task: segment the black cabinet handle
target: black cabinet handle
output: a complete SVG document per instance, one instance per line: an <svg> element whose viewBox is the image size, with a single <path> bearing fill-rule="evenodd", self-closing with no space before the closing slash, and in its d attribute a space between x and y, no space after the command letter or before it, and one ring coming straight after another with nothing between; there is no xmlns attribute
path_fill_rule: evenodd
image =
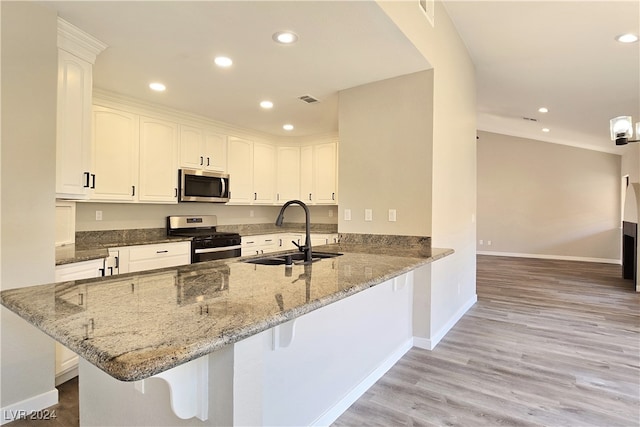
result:
<svg viewBox="0 0 640 427"><path fill-rule="evenodd" d="M332 193L332 200L335 200L335 193Z"/></svg>
<svg viewBox="0 0 640 427"><path fill-rule="evenodd" d="M174 188L175 192L175 196L177 199L178 195L178 189L176 188Z"/></svg>
<svg viewBox="0 0 640 427"><path fill-rule="evenodd" d="M210 166L210 159L211 158L207 157L207 166Z"/></svg>
<svg viewBox="0 0 640 427"><path fill-rule="evenodd" d="M204 162L203 156L200 156L200 164L202 167L203 164L203 160Z"/></svg>
<svg viewBox="0 0 640 427"><path fill-rule="evenodd" d="M312 198L312 193L309 193L309 199L311 202Z"/></svg>
<svg viewBox="0 0 640 427"><path fill-rule="evenodd" d="M90 172L84 172L85 181L84 188L89 188L90 176Z"/></svg>
<svg viewBox="0 0 640 427"><path fill-rule="evenodd" d="M167 253L170 251L166 250L160 250L158 251L155 252L159 254L163 253Z"/></svg>
<svg viewBox="0 0 640 427"><path fill-rule="evenodd" d="M133 184L132 189L132 196L135 196L135 187Z"/></svg>
<svg viewBox="0 0 640 427"><path fill-rule="evenodd" d="M90 188L93 189L95 189L96 180L96 176L95 174L91 174L92 180L92 184Z"/></svg>
<svg viewBox="0 0 640 427"><path fill-rule="evenodd" d="M254 200L257 200L257 193L258 192L254 193Z"/></svg>

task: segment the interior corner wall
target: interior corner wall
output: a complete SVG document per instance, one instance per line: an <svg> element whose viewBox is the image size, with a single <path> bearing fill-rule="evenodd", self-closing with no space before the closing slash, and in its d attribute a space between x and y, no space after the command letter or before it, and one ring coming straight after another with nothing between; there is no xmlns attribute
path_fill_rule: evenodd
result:
<svg viewBox="0 0 640 427"><path fill-rule="evenodd" d="M338 228L340 232L349 233L431 236L431 180L432 158L431 154L433 83L433 70L427 70L343 90L339 95L339 188L340 200L338 216ZM396 209L397 220L393 222L388 220L388 209ZM372 221L365 221L365 209L372 209ZM351 210L351 220L344 220L344 209Z"/></svg>
<svg viewBox="0 0 640 427"><path fill-rule="evenodd" d="M566 259L581 259L586 261L619 262L621 255L621 156L617 155L487 132L479 132L478 153L478 239L483 241L484 245L478 245L478 251Z"/></svg>
<svg viewBox="0 0 640 427"><path fill-rule="evenodd" d="M55 154L57 66L57 17L54 11L32 2L13 2L1 1L1 108L2 112L1 135L1 211L0 290L53 282L55 261ZM55 376L54 362L55 357L53 340L2 306L1 312L0 389L1 393L2 423L12 414L6 408L14 410L26 409L15 405L23 401L31 409L41 409L57 402L57 391L54 386Z"/></svg>

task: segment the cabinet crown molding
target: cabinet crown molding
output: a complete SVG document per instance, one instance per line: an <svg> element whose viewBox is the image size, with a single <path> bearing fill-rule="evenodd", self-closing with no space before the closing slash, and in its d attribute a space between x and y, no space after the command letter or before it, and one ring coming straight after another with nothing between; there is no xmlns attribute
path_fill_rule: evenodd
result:
<svg viewBox="0 0 640 427"><path fill-rule="evenodd" d="M57 42L58 48L62 49L94 65L98 53L99 54L109 46L70 23L59 17L58 18L58 31Z"/></svg>

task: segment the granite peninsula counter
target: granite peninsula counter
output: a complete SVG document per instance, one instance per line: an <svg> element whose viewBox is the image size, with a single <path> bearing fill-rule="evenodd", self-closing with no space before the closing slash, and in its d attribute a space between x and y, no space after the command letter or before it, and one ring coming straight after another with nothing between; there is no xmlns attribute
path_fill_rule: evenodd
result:
<svg viewBox="0 0 640 427"><path fill-rule="evenodd" d="M0 295L2 304L91 363L115 378L124 381L140 380L211 353L225 346L369 288L384 281L453 253L450 249L399 248L354 244L334 244L321 247L324 252L340 252L341 256L287 269L283 266L268 266L245 263L246 257L102 278L57 283L3 291Z"/></svg>

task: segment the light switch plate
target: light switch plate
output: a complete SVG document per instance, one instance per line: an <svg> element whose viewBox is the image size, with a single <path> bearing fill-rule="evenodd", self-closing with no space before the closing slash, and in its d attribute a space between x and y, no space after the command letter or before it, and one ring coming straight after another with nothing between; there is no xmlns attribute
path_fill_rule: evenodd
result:
<svg viewBox="0 0 640 427"><path fill-rule="evenodd" d="M345 209L344 212L344 220L347 221L351 221L351 210L349 209Z"/></svg>
<svg viewBox="0 0 640 427"><path fill-rule="evenodd" d="M388 220L391 222L395 222L396 220L396 210L394 209L389 209L388 214Z"/></svg>
<svg viewBox="0 0 640 427"><path fill-rule="evenodd" d="M365 209L365 221L372 221L372 209Z"/></svg>

